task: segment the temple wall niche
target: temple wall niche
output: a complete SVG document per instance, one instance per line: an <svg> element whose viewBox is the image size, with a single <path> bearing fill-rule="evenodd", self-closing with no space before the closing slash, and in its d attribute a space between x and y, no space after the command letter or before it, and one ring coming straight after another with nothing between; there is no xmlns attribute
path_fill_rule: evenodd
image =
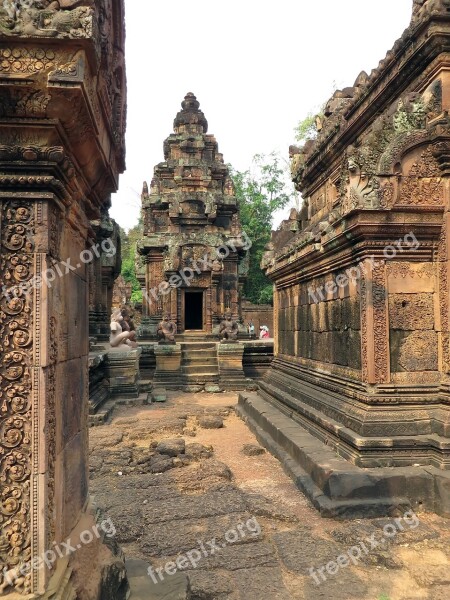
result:
<svg viewBox="0 0 450 600"><path fill-rule="evenodd" d="M388 263L389 317L389 325L391 370L393 381L411 380L411 372L420 377L426 376L428 380L438 378L440 334L439 329L439 309L436 285L435 266L427 263L416 263L412 265L396 261Z"/></svg>

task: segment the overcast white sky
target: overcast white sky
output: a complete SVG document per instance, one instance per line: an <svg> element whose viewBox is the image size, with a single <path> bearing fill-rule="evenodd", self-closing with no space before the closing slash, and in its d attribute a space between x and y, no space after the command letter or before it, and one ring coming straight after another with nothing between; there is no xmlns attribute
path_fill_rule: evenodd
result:
<svg viewBox="0 0 450 600"><path fill-rule="evenodd" d="M317 110L330 96L335 85L339 88L352 85L362 69L370 73L409 24L413 0L276 0L229 0L222 2L207 0L126 0L128 104L127 153L127 172L121 176L119 192L113 196L111 215L126 230L136 224L139 215L142 181L151 180L154 166L163 160L163 141L172 131L173 121L184 95L190 91L196 95L209 123L209 132L215 134L225 161L240 170L248 169L255 153L269 153L276 149L287 159L289 145L294 142L293 128L308 112Z"/></svg>

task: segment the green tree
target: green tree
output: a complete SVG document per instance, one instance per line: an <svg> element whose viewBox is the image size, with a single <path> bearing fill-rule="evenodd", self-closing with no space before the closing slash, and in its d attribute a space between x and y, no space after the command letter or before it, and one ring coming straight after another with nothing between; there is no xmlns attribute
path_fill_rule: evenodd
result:
<svg viewBox="0 0 450 600"><path fill-rule="evenodd" d="M244 289L245 297L255 303L271 303L273 299L273 292L272 285L261 269L260 265L266 244L270 241L273 217L275 212L286 207L296 196L291 184L287 182L286 171L278 154L274 152L267 156L258 154L254 157L252 168L246 171L242 172L230 168L230 174L233 181L240 211L240 219L243 227L252 242L252 246L250 250L249 273Z"/></svg>
<svg viewBox="0 0 450 600"><path fill-rule="evenodd" d="M295 136L296 141L303 143L308 139L313 139L317 136L316 115L310 112L303 120L298 123L294 130Z"/></svg>
<svg viewBox="0 0 450 600"><path fill-rule="evenodd" d="M143 228L141 219L138 224L127 232L121 228L120 229L122 256L122 266L121 273L125 281L132 284L132 288L131 303L142 303L142 292L136 276L135 264L136 250L136 243L141 236L142 238Z"/></svg>

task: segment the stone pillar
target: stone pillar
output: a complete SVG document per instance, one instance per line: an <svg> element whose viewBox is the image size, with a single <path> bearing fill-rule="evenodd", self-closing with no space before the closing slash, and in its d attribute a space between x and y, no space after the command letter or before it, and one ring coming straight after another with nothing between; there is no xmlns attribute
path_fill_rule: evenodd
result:
<svg viewBox="0 0 450 600"><path fill-rule="evenodd" d="M159 292L159 286L163 280L163 262L161 256L151 254L140 258L145 261L145 280L140 280L141 284L145 283L145 290L143 290L143 303L145 306L145 311L141 323L139 337L144 340L156 340L156 334L158 323L161 321L163 312L163 305L162 301L163 297ZM172 318L177 318L175 313Z"/></svg>
<svg viewBox="0 0 450 600"><path fill-rule="evenodd" d="M142 352L142 348L131 349L118 347L117 349L112 349L108 352L106 364L107 364L107 377L109 381L109 389L111 397L136 398L139 396L139 359Z"/></svg>
<svg viewBox="0 0 450 600"><path fill-rule="evenodd" d="M92 251L93 259L89 264L89 334L104 342L109 339L110 330L109 326L112 307L112 301L114 282L120 273L121 267L121 244L118 224L105 213L100 220L90 222L95 234L95 243Z"/></svg>
<svg viewBox="0 0 450 600"><path fill-rule="evenodd" d="M278 354L279 350L279 326L278 328L279 320L279 292L275 284L274 286L273 301L273 312L274 316L273 323L273 328L274 350L274 357L276 358ZM257 336L259 336L259 332L256 330L255 332Z"/></svg>
<svg viewBox="0 0 450 600"><path fill-rule="evenodd" d="M179 389L181 386L181 344L156 344L154 347L154 352L156 359L156 368L154 378L154 386L161 386L172 389Z"/></svg>
<svg viewBox="0 0 450 600"><path fill-rule="evenodd" d="M388 312L387 303L387 286L385 261L381 260L372 265L370 259L360 263L362 275L360 291L361 297L361 357L363 381L372 384L388 383L390 379L389 350L389 329L387 319Z"/></svg>
<svg viewBox="0 0 450 600"><path fill-rule="evenodd" d="M246 388L247 383L243 368L243 363L244 345L239 343L218 343L218 356L220 383L221 386L229 389L237 390Z"/></svg>
<svg viewBox="0 0 450 600"><path fill-rule="evenodd" d="M123 575L112 576L113 589L101 589L114 558L97 537L86 547L82 544L70 558L59 560L53 549L69 539L77 540L81 531L94 528L95 522L89 507L87 418L88 398L88 267L95 238L90 222L99 218L108 207L110 194L117 189L118 175L124 168L124 131L125 83L123 45L123 2L80 2L76 8L42 10L19 3L8 23L8 36L0 34L0 281L3 286L0 299L0 470L2 505L0 513L0 593L21 597L54 598L97 600L102 596L122 600L118 592ZM85 554L106 557L96 565L83 558ZM51 570L41 561L45 551L53 560Z"/></svg>

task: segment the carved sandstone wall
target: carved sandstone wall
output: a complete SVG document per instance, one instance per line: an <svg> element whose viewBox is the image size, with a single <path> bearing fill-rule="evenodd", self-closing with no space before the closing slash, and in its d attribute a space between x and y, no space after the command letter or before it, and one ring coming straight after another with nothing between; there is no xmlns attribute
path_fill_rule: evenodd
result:
<svg viewBox="0 0 450 600"><path fill-rule="evenodd" d="M275 360L260 392L264 401L277 406L322 443L321 451L335 450L320 472L320 456L310 457L311 471L307 494L317 485L324 495L322 509L339 513L356 506L386 506L407 500L445 513L450 510L447 499L450 423L449 396L450 355L449 334L449 281L450 117L450 3L443 0L417 0L410 25L372 74L360 73L353 87L337 90L326 105L324 118L318 123L318 136L300 148L290 148L292 176L304 199L303 208L274 232L262 265L275 285ZM391 482L382 467L406 467L396 475L403 484ZM373 469L366 475L354 466ZM349 461L334 462L337 455Z"/></svg>
<svg viewBox="0 0 450 600"><path fill-rule="evenodd" d="M10 586L3 569L13 572L41 556L53 544L66 540L85 511L88 497L87 460L88 265L80 258L97 241L90 221L97 221L108 207L110 194L117 189L118 175L124 168L125 93L123 3L117 0L40 2L3 1L0 14L0 284L4 287L0 301L0 494L0 596L14 591L39 597L45 593L51 573L45 568L29 570L24 576L14 575ZM68 578L62 578L57 596L75 598L66 590ZM75 575L73 586L83 589L84 583ZM80 595L85 598L97 598L93 591Z"/></svg>

